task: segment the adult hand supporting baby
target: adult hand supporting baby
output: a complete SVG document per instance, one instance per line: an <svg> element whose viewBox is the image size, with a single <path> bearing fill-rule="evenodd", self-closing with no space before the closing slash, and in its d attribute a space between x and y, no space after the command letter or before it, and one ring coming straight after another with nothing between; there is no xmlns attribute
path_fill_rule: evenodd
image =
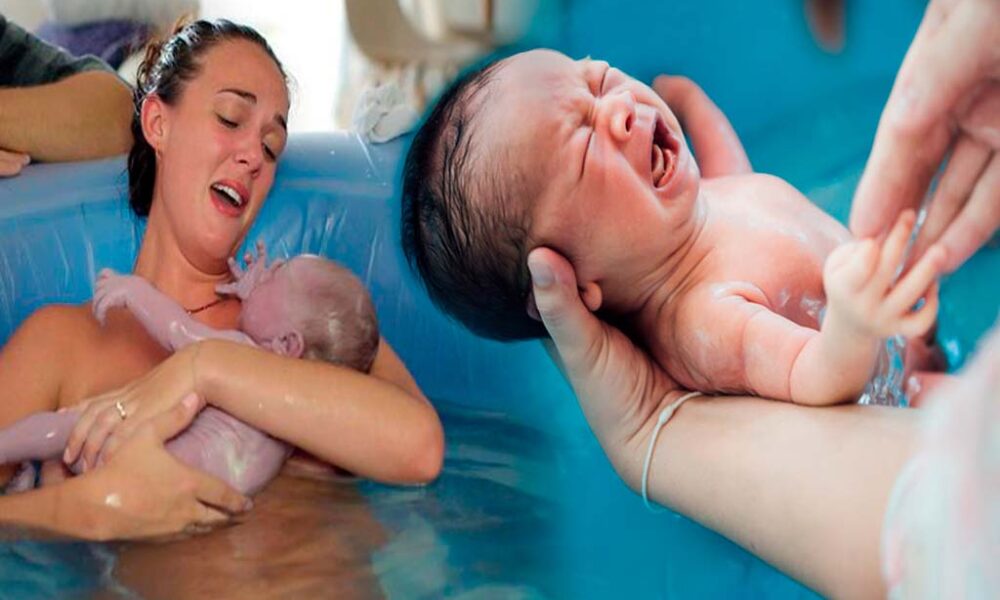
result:
<svg viewBox="0 0 1000 600"><path fill-rule="evenodd" d="M13 525L87 539L98 540L147 538L195 531L225 522L234 514L249 510L250 501L218 479L182 464L166 451L163 443L188 427L204 404L192 395L191 400L179 403L172 409L146 422L123 444L122 449L101 468L57 484L17 494L0 497L0 523Z"/></svg>
<svg viewBox="0 0 1000 600"><path fill-rule="evenodd" d="M163 444L188 426L204 404L194 396L138 426L119 452L99 469L59 485L62 500L55 521L59 529L85 538L102 540L146 538L181 533L190 533L228 521L231 515L245 511L251 506L249 500L218 479L184 465L168 454Z"/></svg>
<svg viewBox="0 0 1000 600"><path fill-rule="evenodd" d="M878 554L882 518L891 487L910 451L916 412L850 405L818 409L758 398L716 396L709 399L693 399L684 404L659 436L650 469L649 497L721 533L824 595L835 597L884 597ZM621 332L592 315L580 299L572 266L562 257L545 247L532 250L527 261L532 274L534 302L554 344L554 355L572 385L590 425L620 477L636 492L641 484L643 460L660 411L685 393L659 366Z"/></svg>
<svg viewBox="0 0 1000 600"><path fill-rule="evenodd" d="M149 421L176 408L186 396L197 392L195 385L195 363L198 353L199 344L193 344L176 352L140 378L125 386L84 401L81 405L82 415L70 436L63 459L68 465L82 459L84 471L99 465L99 460L108 461L123 444ZM119 405L124 411L124 417L119 411Z"/></svg>
<svg viewBox="0 0 1000 600"><path fill-rule="evenodd" d="M1000 38L1000 4L995 0L931 0L926 14L899 71L889 99L881 117L873 148L854 199L850 220L851 232L860 237L876 236L888 231L904 208L918 208L949 147L952 152L930 204L928 217L911 258L916 259L937 240L948 250L947 270L954 270L988 240L1000 225Z"/></svg>

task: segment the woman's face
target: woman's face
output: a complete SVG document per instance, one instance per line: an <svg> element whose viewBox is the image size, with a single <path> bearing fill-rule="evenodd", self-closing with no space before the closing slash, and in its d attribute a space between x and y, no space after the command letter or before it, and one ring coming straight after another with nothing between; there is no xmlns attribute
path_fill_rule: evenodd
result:
<svg viewBox="0 0 1000 600"><path fill-rule="evenodd" d="M187 260L205 272L226 271L226 258L234 253L255 218L273 183L277 160L286 145L289 101L284 79L277 66L262 48L246 40L232 40L219 43L201 55L199 74L185 85L174 105L168 106L155 96L148 97L143 108L143 130L157 154L157 177L149 226L165 228Z"/></svg>

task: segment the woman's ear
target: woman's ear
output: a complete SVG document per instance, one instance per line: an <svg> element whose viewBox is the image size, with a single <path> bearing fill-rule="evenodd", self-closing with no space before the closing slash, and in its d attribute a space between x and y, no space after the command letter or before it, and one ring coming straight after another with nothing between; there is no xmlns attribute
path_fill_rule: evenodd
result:
<svg viewBox="0 0 1000 600"><path fill-rule="evenodd" d="M603 297L602 291L599 285L595 282L587 282L579 287L581 299L590 312L597 312L602 305Z"/></svg>
<svg viewBox="0 0 1000 600"><path fill-rule="evenodd" d="M144 137L157 154L159 154L163 146L166 133L166 105L158 95L154 94L149 94L144 98L141 109L140 116L140 120Z"/></svg>

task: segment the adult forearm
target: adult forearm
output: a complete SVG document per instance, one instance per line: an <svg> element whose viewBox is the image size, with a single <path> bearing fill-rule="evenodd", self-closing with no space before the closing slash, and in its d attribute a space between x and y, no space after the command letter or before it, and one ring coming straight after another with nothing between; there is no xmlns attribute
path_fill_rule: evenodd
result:
<svg viewBox="0 0 1000 600"><path fill-rule="evenodd" d="M440 423L432 406L393 384L353 370L313 360L292 359L226 342L207 341L201 343L195 363L196 389L206 400L240 419L323 459L362 476L389 482L420 482L434 479L440 467L443 439Z"/></svg>
<svg viewBox="0 0 1000 600"><path fill-rule="evenodd" d="M0 148L29 154L34 160L49 161L64 161L92 159L126 152L131 145L130 123L132 110L131 92L125 84L112 74L104 72L84 72L51 84L29 87L0 89Z"/></svg>
<svg viewBox="0 0 1000 600"><path fill-rule="evenodd" d="M912 450L917 414L913 411L856 406L813 408L752 398L713 398L692 400L684 404L662 432L653 458L649 483L651 497L717 531L827 596L860 598L885 596L880 573L879 544L884 511L895 477ZM621 475L634 489L638 489L642 463L656 414L613 460Z"/></svg>
<svg viewBox="0 0 1000 600"><path fill-rule="evenodd" d="M0 524L16 528L20 538L26 533L32 536L46 536L57 535L79 537L84 537L85 519L81 510L75 519L66 519L64 512L60 509L63 484L35 489L27 492L0 497Z"/></svg>

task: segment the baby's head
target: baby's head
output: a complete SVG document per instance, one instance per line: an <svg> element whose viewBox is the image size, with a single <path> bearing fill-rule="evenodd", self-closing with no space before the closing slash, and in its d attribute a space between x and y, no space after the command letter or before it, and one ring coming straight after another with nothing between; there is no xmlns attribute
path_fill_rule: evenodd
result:
<svg viewBox="0 0 1000 600"><path fill-rule="evenodd" d="M240 323L240 328L260 345L283 355L321 360L350 367L363 372L369 372L379 345L379 331L374 307L365 286L351 272L332 261L313 255L300 255L277 267L260 282L243 302Z"/></svg>
<svg viewBox="0 0 1000 600"><path fill-rule="evenodd" d="M531 286L525 258L532 249L544 245L561 253L572 263L585 300L592 309L611 309L617 292L637 283L669 249L670 231L688 219L698 192L699 174L676 117L653 90L603 62L586 59L574 61L554 51L531 51L491 64L460 79L443 95L413 140L406 160L403 188L403 246L436 303L477 333L502 340L545 336L545 328L528 314Z"/></svg>

